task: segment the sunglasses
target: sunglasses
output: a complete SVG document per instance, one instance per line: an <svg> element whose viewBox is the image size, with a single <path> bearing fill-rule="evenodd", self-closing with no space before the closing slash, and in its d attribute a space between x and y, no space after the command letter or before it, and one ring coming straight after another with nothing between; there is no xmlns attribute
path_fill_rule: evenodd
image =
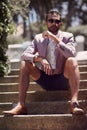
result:
<svg viewBox="0 0 87 130"><path fill-rule="evenodd" d="M59 24L61 21L62 20L53 19L49 19L47 20L50 24L51 23Z"/></svg>

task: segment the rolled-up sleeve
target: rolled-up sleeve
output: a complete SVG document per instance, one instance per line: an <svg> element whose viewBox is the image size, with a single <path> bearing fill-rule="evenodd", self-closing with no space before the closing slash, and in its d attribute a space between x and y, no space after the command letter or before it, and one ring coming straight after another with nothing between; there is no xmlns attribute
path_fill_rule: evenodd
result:
<svg viewBox="0 0 87 130"><path fill-rule="evenodd" d="M21 57L21 60L27 60L33 63L33 59L37 54L36 53L36 49L35 40L33 40L29 45L28 47L23 53Z"/></svg>

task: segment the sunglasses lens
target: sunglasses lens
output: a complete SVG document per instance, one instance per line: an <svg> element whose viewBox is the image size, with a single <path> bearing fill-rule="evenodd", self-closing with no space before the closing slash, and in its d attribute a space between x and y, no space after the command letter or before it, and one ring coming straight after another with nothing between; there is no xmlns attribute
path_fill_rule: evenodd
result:
<svg viewBox="0 0 87 130"><path fill-rule="evenodd" d="M55 23L58 24L62 21L59 20L55 20Z"/></svg>
<svg viewBox="0 0 87 130"><path fill-rule="evenodd" d="M58 24L62 21L55 19L56 20L52 19L48 19L48 22Z"/></svg>
<svg viewBox="0 0 87 130"><path fill-rule="evenodd" d="M49 19L48 22L53 23L54 22L53 19Z"/></svg>

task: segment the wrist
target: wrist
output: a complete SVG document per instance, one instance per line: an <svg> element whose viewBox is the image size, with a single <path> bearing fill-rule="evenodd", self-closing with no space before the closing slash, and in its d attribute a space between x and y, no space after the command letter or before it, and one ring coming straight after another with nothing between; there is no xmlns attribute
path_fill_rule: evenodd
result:
<svg viewBox="0 0 87 130"><path fill-rule="evenodd" d="M58 37L54 36L56 35L51 34L50 36L51 40L52 38L53 40L56 44L59 44L59 40Z"/></svg>
<svg viewBox="0 0 87 130"><path fill-rule="evenodd" d="M36 62L41 62L42 58L41 56L34 56L33 61Z"/></svg>

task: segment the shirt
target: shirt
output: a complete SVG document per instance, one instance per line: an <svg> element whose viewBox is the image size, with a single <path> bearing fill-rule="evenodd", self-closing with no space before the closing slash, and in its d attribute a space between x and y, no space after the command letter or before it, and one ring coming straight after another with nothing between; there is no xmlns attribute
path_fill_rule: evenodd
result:
<svg viewBox="0 0 87 130"><path fill-rule="evenodd" d="M56 45L52 39L49 39L49 40L46 53L46 58L50 64L52 69L56 69L56 56L58 55L55 55L55 49Z"/></svg>
<svg viewBox="0 0 87 130"><path fill-rule="evenodd" d="M32 63L33 63L33 58L36 56L41 56L45 58L49 61L51 62L51 61L53 54L55 58L54 59L55 64L54 62L53 66L56 66L54 67L53 68L53 74L58 74L63 73L64 69L65 62L67 58L72 57L74 57L76 55L76 51L75 47L76 43L75 43L73 34L68 32L64 32L59 30L56 36L56 38L57 36L59 40L59 44L57 44L53 41L52 40L51 43L52 44L52 41L54 45L55 43L55 45L52 46L52 45L49 47L49 39L44 39L42 36L42 32L41 34L37 34L34 39L28 47L23 53L21 57L22 60L27 60ZM42 65L40 64L36 66L38 67L38 68L43 70ZM48 51L50 55L50 57L48 57L48 56ZM52 50L53 48L53 52L52 54ZM52 63L51 63L51 67L52 67Z"/></svg>

